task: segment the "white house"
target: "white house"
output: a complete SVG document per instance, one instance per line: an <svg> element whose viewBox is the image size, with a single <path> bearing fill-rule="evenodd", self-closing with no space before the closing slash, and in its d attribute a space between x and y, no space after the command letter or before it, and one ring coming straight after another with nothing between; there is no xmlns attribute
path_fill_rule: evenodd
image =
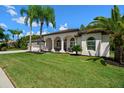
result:
<svg viewBox="0 0 124 93"><path fill-rule="evenodd" d="M80 45L82 49L82 51L80 52L82 55L97 56L102 56L109 57L109 50L110 52L109 47L110 49L109 41L109 37L110 31L97 30L85 31L81 31L78 29L67 29L69 30L58 31L60 32L55 32L43 35L44 42L44 46L43 44L42 48L47 51L57 52L61 52L63 53L68 52L72 52L71 49L72 46L75 45ZM36 51L37 50L38 52L39 48L40 47L34 47L36 46L36 42L32 47L32 51Z"/></svg>

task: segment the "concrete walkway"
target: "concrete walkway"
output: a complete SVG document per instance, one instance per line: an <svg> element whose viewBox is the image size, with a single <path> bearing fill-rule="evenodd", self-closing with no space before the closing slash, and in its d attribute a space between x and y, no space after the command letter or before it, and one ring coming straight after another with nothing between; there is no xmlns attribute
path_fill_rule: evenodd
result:
<svg viewBox="0 0 124 93"><path fill-rule="evenodd" d="M14 87L11 82L6 75L4 71L0 68L0 88L14 88Z"/></svg>
<svg viewBox="0 0 124 93"><path fill-rule="evenodd" d="M0 51L0 54L4 54L17 53L28 52L30 50L14 50L12 51Z"/></svg>

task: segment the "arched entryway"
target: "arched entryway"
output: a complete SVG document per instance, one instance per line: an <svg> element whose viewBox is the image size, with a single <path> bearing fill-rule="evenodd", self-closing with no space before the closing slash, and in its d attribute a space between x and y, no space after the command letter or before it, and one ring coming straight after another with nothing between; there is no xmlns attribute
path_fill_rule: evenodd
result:
<svg viewBox="0 0 124 93"><path fill-rule="evenodd" d="M61 49L61 41L60 37L56 37L54 41L54 47L55 51L60 51Z"/></svg>
<svg viewBox="0 0 124 93"><path fill-rule="evenodd" d="M67 51L67 39L65 37L64 42L64 50Z"/></svg>
<svg viewBox="0 0 124 93"><path fill-rule="evenodd" d="M75 44L75 40L76 39L72 38L70 40L70 48L72 48Z"/></svg>
<svg viewBox="0 0 124 93"><path fill-rule="evenodd" d="M46 48L49 50L47 51L51 51L52 47L52 42L51 38L47 38L49 39L46 39Z"/></svg>

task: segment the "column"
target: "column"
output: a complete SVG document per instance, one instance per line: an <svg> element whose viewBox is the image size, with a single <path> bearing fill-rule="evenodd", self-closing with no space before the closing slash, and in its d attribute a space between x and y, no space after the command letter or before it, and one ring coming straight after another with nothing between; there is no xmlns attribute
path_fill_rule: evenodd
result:
<svg viewBox="0 0 124 93"><path fill-rule="evenodd" d="M67 52L70 47L70 40L71 39L67 38Z"/></svg>
<svg viewBox="0 0 124 93"><path fill-rule="evenodd" d="M54 45L54 38L52 38L52 47L51 51L54 52L55 52Z"/></svg>
<svg viewBox="0 0 124 93"><path fill-rule="evenodd" d="M60 52L65 52L64 49L64 39L65 38L61 37L61 48Z"/></svg>

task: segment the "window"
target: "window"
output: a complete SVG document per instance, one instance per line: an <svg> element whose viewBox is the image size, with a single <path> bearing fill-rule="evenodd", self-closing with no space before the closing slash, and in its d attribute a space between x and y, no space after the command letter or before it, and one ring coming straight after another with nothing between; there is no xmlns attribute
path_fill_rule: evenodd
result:
<svg viewBox="0 0 124 93"><path fill-rule="evenodd" d="M75 45L75 41L74 38L71 38L70 41L70 47L73 47Z"/></svg>
<svg viewBox="0 0 124 93"><path fill-rule="evenodd" d="M96 42L94 37L91 37L87 39L87 50L95 50L95 48Z"/></svg>
<svg viewBox="0 0 124 93"><path fill-rule="evenodd" d="M61 41L59 40L57 40L56 45L58 47L62 46L61 45Z"/></svg>

